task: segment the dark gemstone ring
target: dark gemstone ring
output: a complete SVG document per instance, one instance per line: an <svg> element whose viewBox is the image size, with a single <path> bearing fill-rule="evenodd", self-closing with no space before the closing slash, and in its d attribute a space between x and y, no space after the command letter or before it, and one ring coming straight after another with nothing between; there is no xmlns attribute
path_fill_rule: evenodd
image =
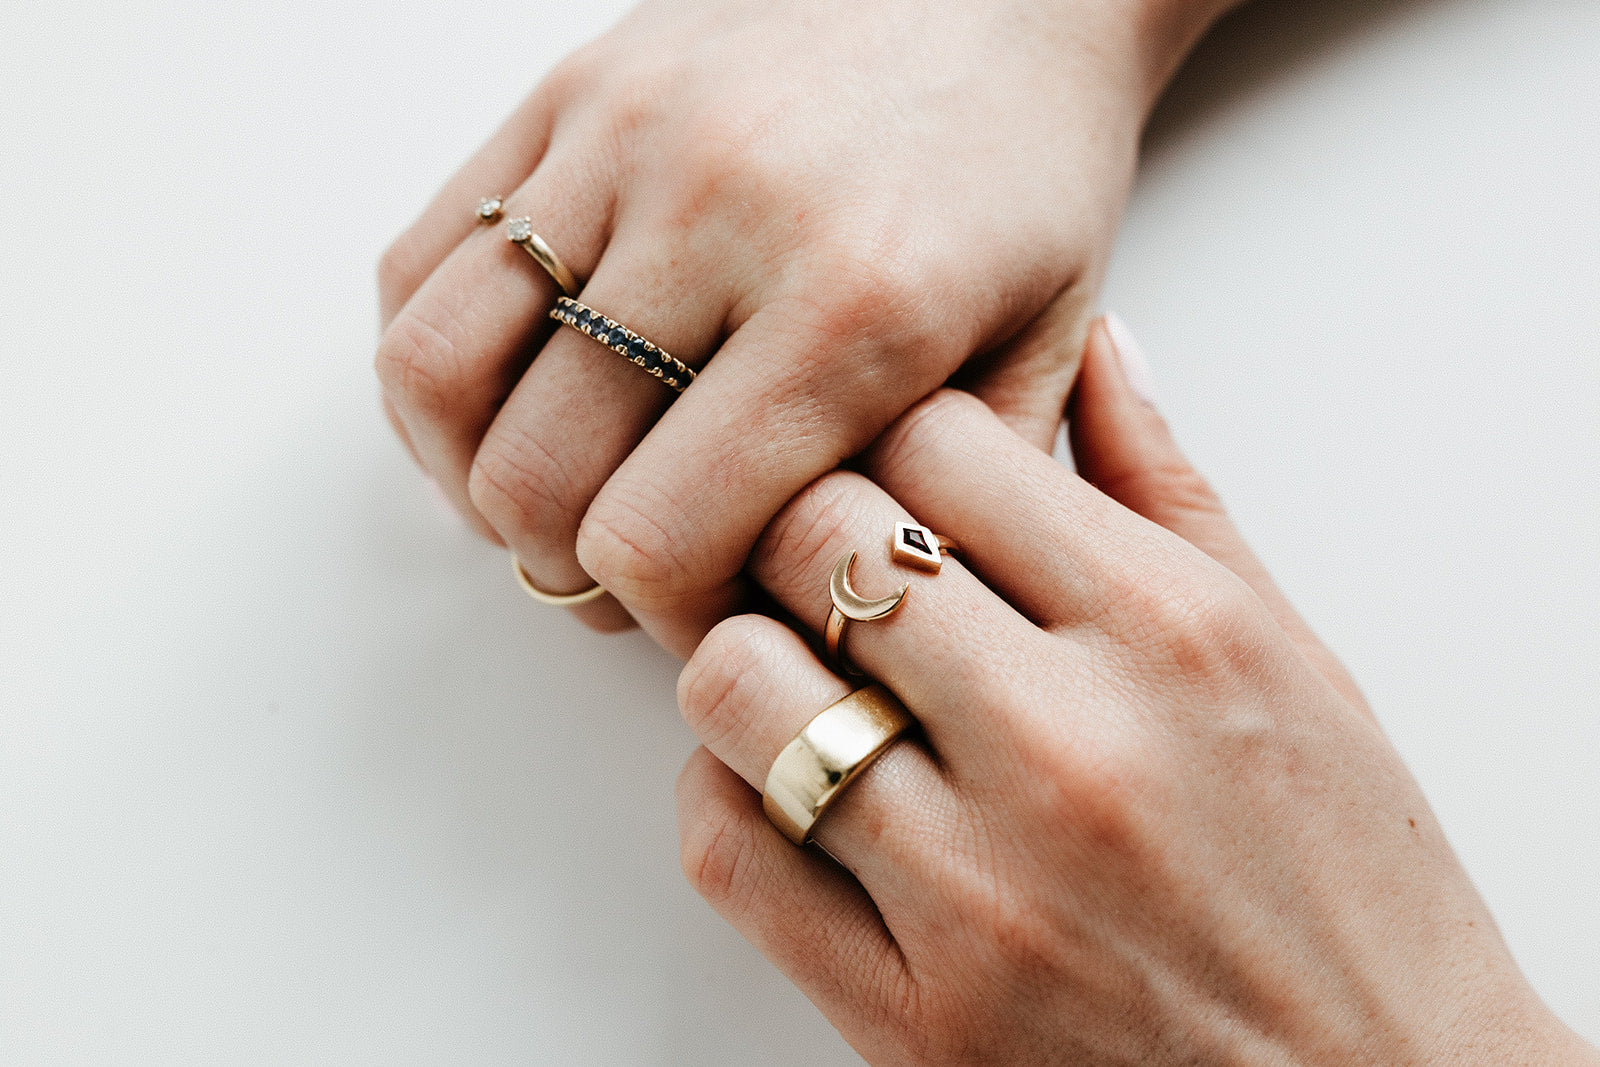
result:
<svg viewBox="0 0 1600 1067"><path fill-rule="evenodd" d="M611 349L662 381L677 392L681 392L696 378L696 371L634 332L569 297L561 296L550 313L550 317L583 333Z"/></svg>

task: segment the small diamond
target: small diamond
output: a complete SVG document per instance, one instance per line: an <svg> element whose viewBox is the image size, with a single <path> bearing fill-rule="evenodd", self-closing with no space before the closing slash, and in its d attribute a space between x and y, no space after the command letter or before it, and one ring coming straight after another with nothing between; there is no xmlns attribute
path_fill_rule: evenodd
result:
<svg viewBox="0 0 1600 1067"><path fill-rule="evenodd" d="M627 331L619 325L613 328L607 338L607 342L613 346L626 346L629 339Z"/></svg>
<svg viewBox="0 0 1600 1067"><path fill-rule="evenodd" d="M501 216L503 205L503 199L498 197L481 198L478 210L478 217L485 222L493 222Z"/></svg>
<svg viewBox="0 0 1600 1067"><path fill-rule="evenodd" d="M590 320L590 312L586 309L575 312L574 319L575 324L580 328L586 328Z"/></svg>
<svg viewBox="0 0 1600 1067"><path fill-rule="evenodd" d="M507 237L509 241L520 244L529 240L533 234L531 223L531 218L519 218L508 223L507 230Z"/></svg>

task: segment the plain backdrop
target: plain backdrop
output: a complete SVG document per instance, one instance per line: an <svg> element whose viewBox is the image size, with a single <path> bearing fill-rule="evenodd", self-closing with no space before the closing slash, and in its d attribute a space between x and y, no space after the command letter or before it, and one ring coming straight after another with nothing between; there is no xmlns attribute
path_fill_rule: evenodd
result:
<svg viewBox="0 0 1600 1067"><path fill-rule="evenodd" d="M553 61L615 20L621 2L67 3L0 7L0 1057L6 1063L300 1063L827 1064L854 1060L827 1022L687 888L679 870L671 785L693 742L674 708L675 662L638 636L599 638L517 592L504 559L441 511L379 416L372 370L377 254ZM1537 988L1573 1026L1600 1038L1600 5L1590 0L1278 0L1241 12L1205 44L1157 115L1106 293L1149 350L1165 412L1293 598L1362 681Z"/></svg>

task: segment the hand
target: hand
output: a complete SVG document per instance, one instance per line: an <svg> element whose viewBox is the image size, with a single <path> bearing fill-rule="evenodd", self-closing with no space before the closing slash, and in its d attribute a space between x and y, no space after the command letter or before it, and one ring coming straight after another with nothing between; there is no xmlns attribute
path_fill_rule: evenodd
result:
<svg viewBox="0 0 1600 1067"><path fill-rule="evenodd" d="M753 575L813 630L828 614L827 570L840 553L858 548L856 587L873 592L913 582L899 613L849 630L850 655L920 718L922 737L897 741L823 816L816 838L834 858L793 846L763 818L759 790L775 755L812 715L854 688L827 671L798 636L768 618L735 617L714 630L683 671L679 698L703 744L679 781L684 870L713 905L800 986L868 1060L887 1063L1210 1062L1438 1063L1596 1062L1531 993L1418 790L1344 672L1288 607L1150 408L1129 390L1107 331L1094 329L1072 416L1080 478L1038 453L971 398L944 391L903 417L866 456L865 473L826 475L780 513L752 556ZM893 567L877 548L903 508L964 548L935 578Z"/></svg>
<svg viewBox="0 0 1600 1067"><path fill-rule="evenodd" d="M376 362L390 416L420 463L480 533L510 546L539 587L565 594L599 581L666 646L684 655L739 603L739 573L760 530L799 489L867 445L898 415L966 365L964 383L1036 446L1051 444L1132 170L1141 123L1161 84L1224 0L851 0L652 0L556 70L385 256L379 273L385 327ZM474 227L478 197L508 192L506 217L526 217L585 284L581 300L702 371L678 403L663 385L572 329L556 330L544 315L557 294L551 280L496 227ZM612 600L579 611L601 629L626 625L629 616Z"/></svg>

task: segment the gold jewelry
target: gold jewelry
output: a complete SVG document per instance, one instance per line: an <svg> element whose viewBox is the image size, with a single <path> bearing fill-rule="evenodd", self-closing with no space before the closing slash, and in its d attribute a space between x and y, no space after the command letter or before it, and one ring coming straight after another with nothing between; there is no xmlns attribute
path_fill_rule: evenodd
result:
<svg viewBox="0 0 1600 1067"><path fill-rule="evenodd" d="M482 198L476 213L477 219L480 224L496 222L502 215L503 203L503 197L496 196Z"/></svg>
<svg viewBox="0 0 1600 1067"><path fill-rule="evenodd" d="M868 622L887 618L899 609L909 591L909 583L904 584L897 593L873 601L862 597L850 586L850 572L857 553L852 551L838 559L830 579L831 609L824 628L824 643L828 655L838 669L847 676L860 676L861 672L851 662L844 649L846 630L850 621ZM895 562L909 565L937 574L942 566L942 555L960 550L958 543L918 524L897 522L891 542L891 557Z"/></svg>
<svg viewBox="0 0 1600 1067"><path fill-rule="evenodd" d="M928 527L913 523L897 522L894 529L891 554L895 562L938 574L942 565L942 556L959 551L960 545L952 539L936 534Z"/></svg>
<svg viewBox="0 0 1600 1067"><path fill-rule="evenodd" d="M765 782L762 805L770 821L796 845L803 845L810 837L814 825L838 796L892 744L915 720L900 701L885 687L875 684L853 692L821 711L787 744L774 761Z"/></svg>
<svg viewBox="0 0 1600 1067"><path fill-rule="evenodd" d="M641 336L570 297L560 297L549 315L552 319L571 327L598 341L681 393L696 377L695 371Z"/></svg>
<svg viewBox="0 0 1600 1067"><path fill-rule="evenodd" d="M600 584L596 583L590 588L577 593L564 595L549 593L538 588L527 574L517 557L513 553L512 560L515 575L519 584L526 593L543 604L561 607L573 607L591 602L604 595L606 591Z"/></svg>
<svg viewBox="0 0 1600 1067"><path fill-rule="evenodd" d="M521 247L546 271L566 296L575 296L580 288L575 277L560 260L543 238L533 231L531 218L524 217L512 220L507 224L507 240Z"/></svg>
<svg viewBox="0 0 1600 1067"><path fill-rule="evenodd" d="M825 646L829 656L846 675L857 675L861 673L849 660L844 649L845 632L849 621L874 621L886 618L899 609L911 587L907 582L894 594L873 601L859 595L850 585L850 572L857 555L853 549L838 560L830 578L830 594L832 605L825 627Z"/></svg>

